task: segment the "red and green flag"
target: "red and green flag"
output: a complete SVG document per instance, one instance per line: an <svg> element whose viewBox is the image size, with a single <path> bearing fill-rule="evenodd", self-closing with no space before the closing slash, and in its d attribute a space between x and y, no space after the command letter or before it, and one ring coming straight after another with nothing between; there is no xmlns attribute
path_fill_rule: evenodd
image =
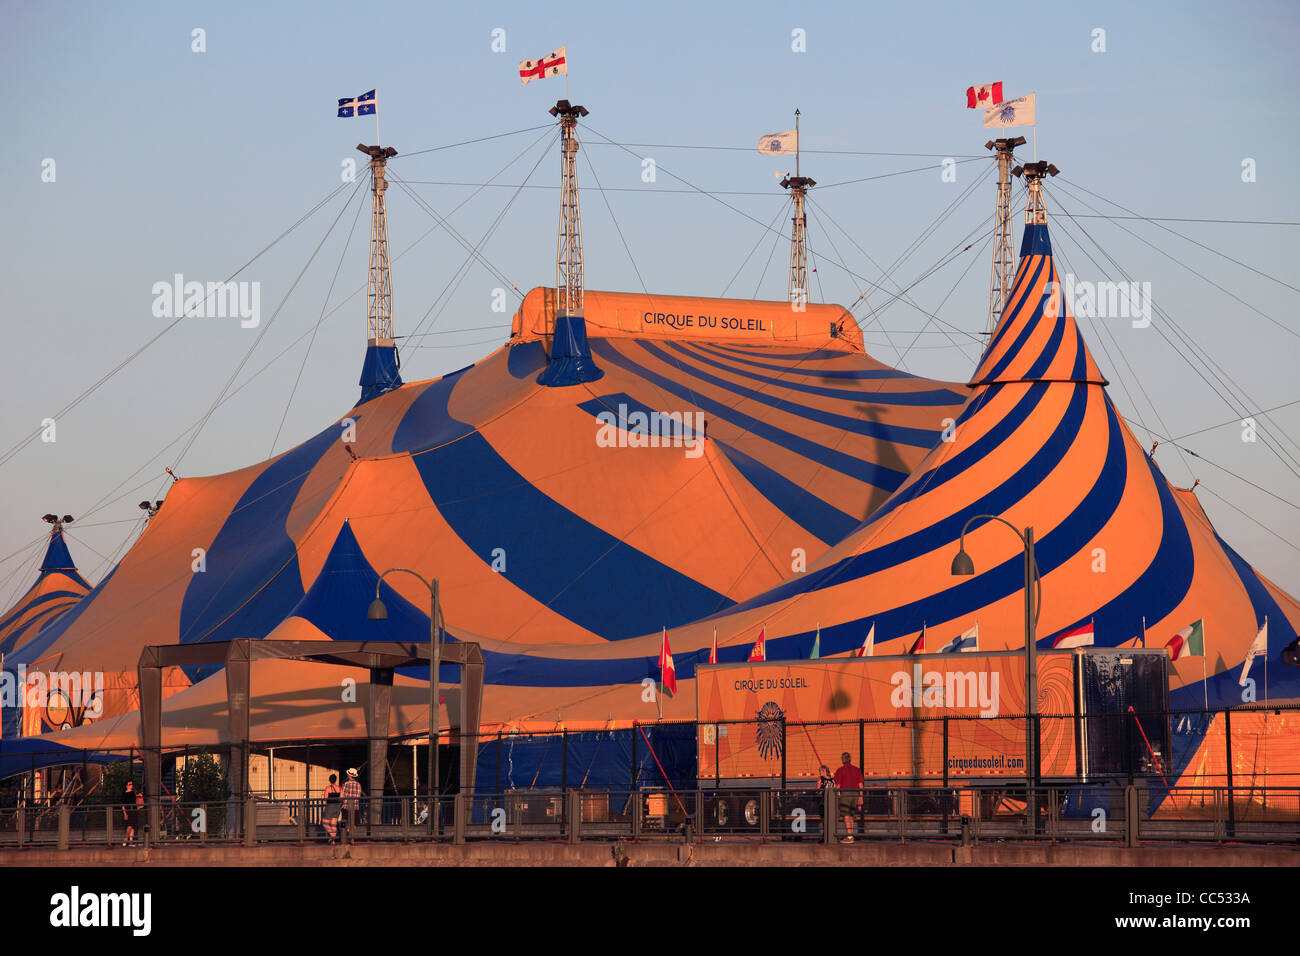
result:
<svg viewBox="0 0 1300 956"><path fill-rule="evenodd" d="M1194 656L1205 656L1203 618L1179 631L1166 645L1170 652L1172 660L1178 660L1185 657Z"/></svg>

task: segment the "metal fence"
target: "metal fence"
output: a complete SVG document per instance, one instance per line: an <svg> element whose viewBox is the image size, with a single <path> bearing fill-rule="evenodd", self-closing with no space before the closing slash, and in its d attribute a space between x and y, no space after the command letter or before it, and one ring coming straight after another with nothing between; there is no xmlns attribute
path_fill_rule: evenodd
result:
<svg viewBox="0 0 1300 956"><path fill-rule="evenodd" d="M1021 787L867 787L856 790L797 788L524 791L464 794L438 799L432 814L424 797L391 796L345 809L332 829L322 817L324 801L250 799L217 803L156 802L139 807L135 833L126 830L132 819L119 804L0 809L0 847L188 846L277 844L469 842L630 842L664 840L692 842L769 842L943 841L966 844L995 841L1105 842L1131 845L1164 842L1300 842L1300 813L1295 812L1300 788L1270 788L1264 810L1226 786L1153 788L1143 786ZM1176 815L1153 812L1166 805L1178 807Z"/></svg>

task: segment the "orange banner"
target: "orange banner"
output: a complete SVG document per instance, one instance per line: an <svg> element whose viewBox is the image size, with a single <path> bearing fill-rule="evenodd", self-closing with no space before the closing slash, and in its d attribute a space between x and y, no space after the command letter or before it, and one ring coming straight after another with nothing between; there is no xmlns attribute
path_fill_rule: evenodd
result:
<svg viewBox="0 0 1300 956"><path fill-rule="evenodd" d="M1023 655L1013 652L985 654L931 654L906 657L843 658L731 665L702 665L697 672L697 695L699 776L704 779L780 778L799 780L815 779L822 764L833 772L846 751L868 778L958 779L1025 775L1026 732ZM1073 715L1073 672L1070 653L1039 654L1039 696L1042 733L1041 773L1045 777L1073 774L1076 763Z"/></svg>

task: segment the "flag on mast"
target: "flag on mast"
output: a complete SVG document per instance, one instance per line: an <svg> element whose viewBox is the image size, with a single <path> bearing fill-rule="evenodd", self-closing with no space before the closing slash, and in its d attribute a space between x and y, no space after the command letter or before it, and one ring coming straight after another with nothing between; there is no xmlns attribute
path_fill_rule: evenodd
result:
<svg viewBox="0 0 1300 956"><path fill-rule="evenodd" d="M987 107L1003 103L1002 82L969 87L966 94L968 108Z"/></svg>
<svg viewBox="0 0 1300 956"><path fill-rule="evenodd" d="M1035 125L1035 94L1031 94L1012 100L1008 100L984 110L983 128L1006 128Z"/></svg>
<svg viewBox="0 0 1300 956"><path fill-rule="evenodd" d="M337 117L344 118L376 114L377 109L376 90L372 90L354 98L344 98L338 99L338 108Z"/></svg>
<svg viewBox="0 0 1300 956"><path fill-rule="evenodd" d="M1239 686L1245 686L1247 681L1247 675L1256 656L1267 653L1268 630L1267 617L1248 650L1244 662L1239 682Z"/></svg>
<svg viewBox="0 0 1300 956"><path fill-rule="evenodd" d="M566 47L562 47L537 60L527 60L519 62L519 73L521 80L521 85L525 86L533 80L564 74L568 73L567 66Z"/></svg>
<svg viewBox="0 0 1300 956"><path fill-rule="evenodd" d="M661 682L664 689L672 695L676 694L675 668L672 654L669 645L666 625L663 630L661 650L659 661L659 666L661 670Z"/></svg>
<svg viewBox="0 0 1300 956"><path fill-rule="evenodd" d="M1087 623L1063 633L1055 638L1050 646L1054 649L1064 649L1091 646L1095 645L1095 638L1092 620Z"/></svg>
<svg viewBox="0 0 1300 956"><path fill-rule="evenodd" d="M708 663L711 664L718 664L718 658L717 630L715 628L713 632L713 641Z"/></svg>
<svg viewBox="0 0 1300 956"><path fill-rule="evenodd" d="M926 627L923 621L923 627L917 639L907 653L913 655L925 652L925 637Z"/></svg>
<svg viewBox="0 0 1300 956"><path fill-rule="evenodd" d="M978 652L978 622L971 628L956 637L942 648L940 653Z"/></svg>
<svg viewBox="0 0 1300 956"><path fill-rule="evenodd" d="M809 659L814 660L820 659L820 626L818 622L814 644Z"/></svg>
<svg viewBox="0 0 1300 956"><path fill-rule="evenodd" d="M786 155L795 154L798 150L798 135L796 129L783 132L768 134L761 137L758 144L758 152L763 155Z"/></svg>
<svg viewBox="0 0 1300 956"><path fill-rule="evenodd" d="M751 650L748 660L750 662L762 662L766 661L765 643L765 623L760 631L759 638Z"/></svg>
<svg viewBox="0 0 1300 956"><path fill-rule="evenodd" d="M1172 660L1178 660L1185 657L1194 656L1205 656L1203 619L1200 619L1179 631L1165 646L1170 650Z"/></svg>
<svg viewBox="0 0 1300 956"><path fill-rule="evenodd" d="M861 648L856 650L854 656L859 657L865 657L874 656L875 625L874 620Z"/></svg>

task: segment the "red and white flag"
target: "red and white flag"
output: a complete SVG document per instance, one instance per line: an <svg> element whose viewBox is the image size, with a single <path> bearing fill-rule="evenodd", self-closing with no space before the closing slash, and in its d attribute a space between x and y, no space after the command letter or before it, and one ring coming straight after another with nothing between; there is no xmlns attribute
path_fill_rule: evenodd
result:
<svg viewBox="0 0 1300 956"><path fill-rule="evenodd" d="M969 87L967 91L967 108L987 107L1003 103L1002 82L995 83Z"/></svg>
<svg viewBox="0 0 1300 956"><path fill-rule="evenodd" d="M567 66L566 47L562 47L546 56L536 60L526 60L519 63L519 71L521 84L526 86L530 81L568 73Z"/></svg>
<svg viewBox="0 0 1300 956"><path fill-rule="evenodd" d="M675 668L672 654L670 649L666 627L663 630L661 651L659 661L661 672L661 682L664 689L669 693L675 695L676 689Z"/></svg>
<svg viewBox="0 0 1300 956"><path fill-rule="evenodd" d="M1063 649L1093 646L1095 642L1093 624L1090 620L1088 623L1066 632L1054 639L1051 645L1053 649Z"/></svg>
<svg viewBox="0 0 1300 956"><path fill-rule="evenodd" d="M708 661L709 664L718 664L718 655L717 632L715 627L713 634L713 642Z"/></svg>
<svg viewBox="0 0 1300 956"><path fill-rule="evenodd" d="M765 639L765 624L761 629L758 639L751 650L748 660L750 662L766 662Z"/></svg>
<svg viewBox="0 0 1300 956"><path fill-rule="evenodd" d="M874 656L875 623L873 622L866 637L862 646L854 652L854 657L865 657Z"/></svg>

